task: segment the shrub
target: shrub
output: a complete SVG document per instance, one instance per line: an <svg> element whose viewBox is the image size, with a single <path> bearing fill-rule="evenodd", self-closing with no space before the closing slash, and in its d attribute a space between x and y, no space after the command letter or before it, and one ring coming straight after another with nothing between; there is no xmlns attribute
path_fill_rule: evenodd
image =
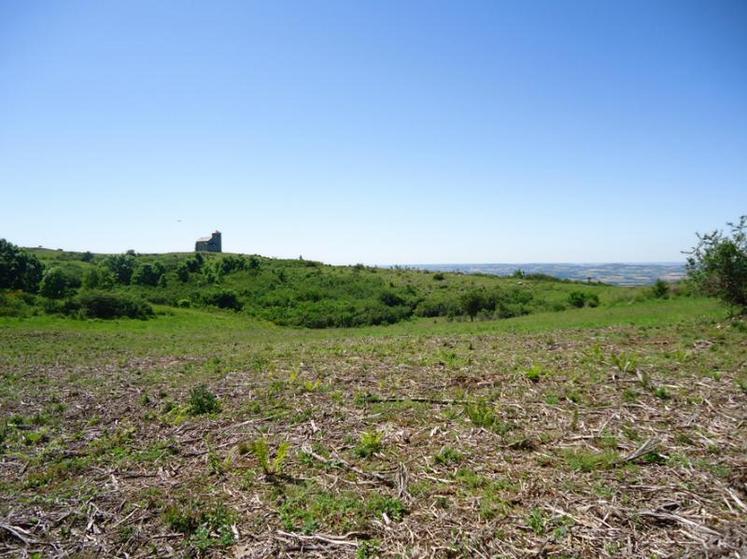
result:
<svg viewBox="0 0 747 559"><path fill-rule="evenodd" d="M463 312L469 316L471 320L484 308L488 305L484 293L477 290L472 290L462 295L460 299L461 305Z"/></svg>
<svg viewBox="0 0 747 559"><path fill-rule="evenodd" d="M136 259L133 254L128 253L126 254L115 255L107 257L104 261L104 265L112 272L117 282L124 285L129 285L131 281L134 272Z"/></svg>
<svg viewBox="0 0 747 559"><path fill-rule="evenodd" d="M91 292L80 295L77 300L77 303L83 316L90 318L97 318L108 319L122 317L145 319L154 316L154 312L151 306L146 302L129 298L118 294L98 292Z"/></svg>
<svg viewBox="0 0 747 559"><path fill-rule="evenodd" d="M202 415L210 413L216 413L220 411L220 403L216 395L203 383L191 389L189 400L189 409L188 411L190 415Z"/></svg>
<svg viewBox="0 0 747 559"><path fill-rule="evenodd" d="M243 305L234 291L228 290L220 290L204 295L202 299L205 304L224 309L229 309L239 311L243 308Z"/></svg>
<svg viewBox="0 0 747 559"><path fill-rule="evenodd" d="M36 256L25 251L3 239L0 239L0 288L19 289L35 293L42 278L43 266Z"/></svg>
<svg viewBox="0 0 747 559"><path fill-rule="evenodd" d="M670 290L669 284L664 281L658 278L651 289L652 294L654 298L668 298Z"/></svg>
<svg viewBox="0 0 747 559"><path fill-rule="evenodd" d="M132 283L137 285L152 286L157 286L159 283L164 273L164 268L160 263L152 264L146 263L137 267L134 272L131 279Z"/></svg>
<svg viewBox="0 0 747 559"><path fill-rule="evenodd" d="M115 278L112 272L106 267L97 267L85 271L83 275L82 286L87 289L111 289L115 282Z"/></svg>
<svg viewBox="0 0 747 559"><path fill-rule="evenodd" d="M741 217L738 223L727 223L731 229L731 236L725 236L720 230L698 236L698 244L690 250L687 265L688 275L703 292L719 298L730 306L738 308L742 312L747 311L747 215Z"/></svg>
<svg viewBox="0 0 747 559"><path fill-rule="evenodd" d="M39 292L42 296L54 299L58 299L65 296L76 282L71 278L67 276L61 268L57 267L49 269L45 272L39 285Z"/></svg>
<svg viewBox="0 0 747 559"><path fill-rule="evenodd" d="M586 297L584 293L575 291L569 294L568 299L569 304L574 307L580 308L585 306L586 301Z"/></svg>
<svg viewBox="0 0 747 559"><path fill-rule="evenodd" d="M574 307L581 308L585 306L593 307L597 307L599 304L599 298L597 294L574 291L569 294L568 301L569 304Z"/></svg>

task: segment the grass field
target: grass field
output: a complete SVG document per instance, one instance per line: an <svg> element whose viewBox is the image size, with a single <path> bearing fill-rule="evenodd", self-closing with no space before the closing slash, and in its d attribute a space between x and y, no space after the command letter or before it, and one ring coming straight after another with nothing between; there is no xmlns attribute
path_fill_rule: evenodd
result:
<svg viewBox="0 0 747 559"><path fill-rule="evenodd" d="M747 544L747 347L744 323L727 318L726 310L711 299L682 297L668 300L622 300L596 307L476 322L426 318L367 328L310 330L281 327L238 313L162 306L154 320L78 320L47 316L0 318L0 556L17 557L409 557L738 557Z"/></svg>

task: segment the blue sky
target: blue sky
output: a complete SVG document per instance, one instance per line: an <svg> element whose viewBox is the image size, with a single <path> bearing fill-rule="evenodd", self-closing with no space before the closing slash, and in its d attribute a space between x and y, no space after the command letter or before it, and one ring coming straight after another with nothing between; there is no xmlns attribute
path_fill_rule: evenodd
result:
<svg viewBox="0 0 747 559"><path fill-rule="evenodd" d="M20 2L0 0L0 236L20 245L111 252L133 249L142 252L189 251L195 238L221 228L225 250L344 263L677 261L695 239L694 233L720 227L747 211L747 3L740 1L604 1L533 2L165 1Z"/></svg>

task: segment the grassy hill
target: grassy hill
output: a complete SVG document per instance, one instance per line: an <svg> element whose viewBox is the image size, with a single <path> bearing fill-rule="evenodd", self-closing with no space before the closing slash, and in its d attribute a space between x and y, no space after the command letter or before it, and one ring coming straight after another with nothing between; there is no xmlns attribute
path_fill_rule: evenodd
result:
<svg viewBox="0 0 747 559"><path fill-rule="evenodd" d="M190 253L107 255L58 251L46 249L27 249L43 263L46 271L55 270L65 285L41 304L48 313L73 314L80 311L80 297L87 293L109 293L164 306L230 310L242 315L283 325L317 328L390 324L417 317L444 317L457 320L503 318L588 306L609 307L647 299L653 294L649 288L626 288L558 280L547 276L531 275L506 278L480 274L438 273L406 269L391 269L357 266L332 266L313 261L273 259L255 255ZM5 314L32 312L5 294ZM29 301L27 295L25 300L32 306L40 301Z"/></svg>

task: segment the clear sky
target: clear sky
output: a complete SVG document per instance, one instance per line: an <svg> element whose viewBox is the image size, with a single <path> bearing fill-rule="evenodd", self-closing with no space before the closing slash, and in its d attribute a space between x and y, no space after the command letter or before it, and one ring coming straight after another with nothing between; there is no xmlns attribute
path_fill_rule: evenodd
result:
<svg viewBox="0 0 747 559"><path fill-rule="evenodd" d="M694 232L713 229L747 212L747 1L730 1L434 1L135 1L0 1L0 235L17 244L74 250L159 252L192 250L195 238L220 228L226 251L321 260L332 263L380 263L678 261L695 240Z"/></svg>

